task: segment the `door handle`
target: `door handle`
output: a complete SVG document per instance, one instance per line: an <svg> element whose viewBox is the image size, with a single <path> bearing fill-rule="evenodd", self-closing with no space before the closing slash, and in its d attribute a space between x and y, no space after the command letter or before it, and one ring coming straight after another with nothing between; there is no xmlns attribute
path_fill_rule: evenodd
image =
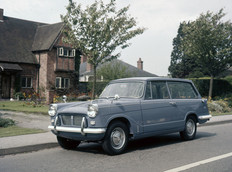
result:
<svg viewBox="0 0 232 172"><path fill-rule="evenodd" d="M176 105L176 102L168 102L172 105Z"/></svg>

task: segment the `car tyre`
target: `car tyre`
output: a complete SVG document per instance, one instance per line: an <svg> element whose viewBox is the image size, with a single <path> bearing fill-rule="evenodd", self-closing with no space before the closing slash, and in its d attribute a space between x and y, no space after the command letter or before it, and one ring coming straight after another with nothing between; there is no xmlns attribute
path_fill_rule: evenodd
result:
<svg viewBox="0 0 232 172"><path fill-rule="evenodd" d="M181 138L186 141L191 140L193 140L195 137L197 129L196 118L193 116L189 116L186 120L185 127L184 131L181 131L180 134Z"/></svg>
<svg viewBox="0 0 232 172"><path fill-rule="evenodd" d="M116 121L111 124L110 125L106 132L106 134L104 140L102 144L103 149L107 154L112 155L116 155L120 154L126 149L128 142L129 132L128 128L125 123L124 123L120 121Z"/></svg>
<svg viewBox="0 0 232 172"><path fill-rule="evenodd" d="M65 149L72 150L77 148L77 147L80 143L80 141L77 141L61 137L57 136L57 140L60 146Z"/></svg>

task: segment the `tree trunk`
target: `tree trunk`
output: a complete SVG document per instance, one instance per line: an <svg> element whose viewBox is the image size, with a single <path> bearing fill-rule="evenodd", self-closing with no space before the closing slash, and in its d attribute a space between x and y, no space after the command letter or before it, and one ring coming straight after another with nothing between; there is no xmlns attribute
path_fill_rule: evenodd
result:
<svg viewBox="0 0 232 172"><path fill-rule="evenodd" d="M92 95L92 99L95 99L96 93L96 66L94 65L93 69L94 67L94 77L93 82Z"/></svg>
<svg viewBox="0 0 232 172"><path fill-rule="evenodd" d="M214 76L211 75L210 82L209 92L209 96L208 99L210 100L212 97L213 88L213 84Z"/></svg>

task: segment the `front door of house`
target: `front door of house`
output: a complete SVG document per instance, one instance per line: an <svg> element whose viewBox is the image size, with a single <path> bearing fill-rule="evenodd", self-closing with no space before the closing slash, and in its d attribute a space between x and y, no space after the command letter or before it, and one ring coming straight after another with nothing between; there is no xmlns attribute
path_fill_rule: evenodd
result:
<svg viewBox="0 0 232 172"><path fill-rule="evenodd" d="M3 75L2 78L2 85L1 83L2 87L2 98L10 98L10 82L11 78L10 75Z"/></svg>

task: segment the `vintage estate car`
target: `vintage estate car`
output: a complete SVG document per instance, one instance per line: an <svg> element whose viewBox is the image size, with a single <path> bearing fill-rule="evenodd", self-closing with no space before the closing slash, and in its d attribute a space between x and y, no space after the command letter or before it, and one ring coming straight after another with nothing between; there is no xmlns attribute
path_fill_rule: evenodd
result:
<svg viewBox="0 0 232 172"><path fill-rule="evenodd" d="M66 149L74 149L79 145L81 141L94 142L101 142L105 152L111 155L121 154L125 149L129 140L135 139L139 139L156 135L178 132L183 140L191 140L195 137L197 129L197 123L201 124L204 123L212 117L208 111L207 104L207 100L202 99L194 84L190 80L153 77L149 78L139 77L137 78L128 78L115 80L110 82L103 91L99 98L93 101L51 104L48 112L51 117L51 124L48 128L56 135L59 145Z"/></svg>

